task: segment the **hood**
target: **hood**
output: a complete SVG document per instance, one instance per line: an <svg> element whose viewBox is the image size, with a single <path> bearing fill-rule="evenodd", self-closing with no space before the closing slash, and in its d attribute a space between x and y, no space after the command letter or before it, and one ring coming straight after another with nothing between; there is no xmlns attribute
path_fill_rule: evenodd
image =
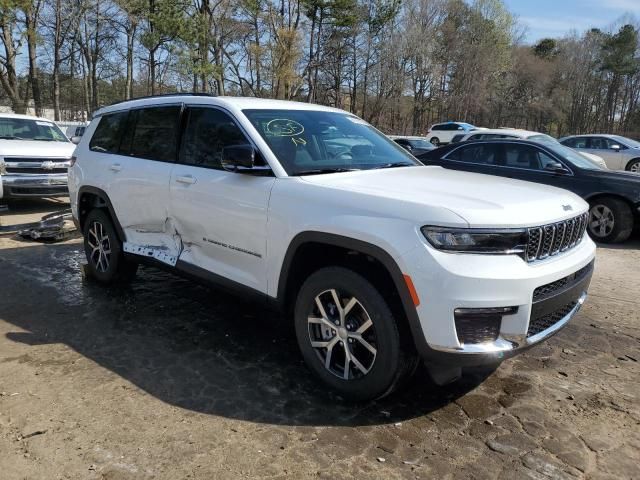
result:
<svg viewBox="0 0 640 480"><path fill-rule="evenodd" d="M591 161L602 168L608 171L608 167L606 163L603 158L597 155L585 152L580 151L579 154Z"/></svg>
<svg viewBox="0 0 640 480"><path fill-rule="evenodd" d="M605 171L599 170L582 170L581 172L583 176L588 176L601 181L606 181L608 185L614 184L623 185L627 187L635 188L640 193L640 174L626 171L610 170Z"/></svg>
<svg viewBox="0 0 640 480"><path fill-rule="evenodd" d="M0 140L0 158L5 157L22 157L71 158L76 146L70 142L39 141L19 140Z"/></svg>
<svg viewBox="0 0 640 480"><path fill-rule="evenodd" d="M499 227L506 228L542 225L570 218L586 211L588 206L581 198L568 191L534 183L494 176L445 169L437 166L418 166L389 169L370 170L301 177L307 182L335 189L345 190L392 201L397 201L400 207L410 204L415 207L439 207L453 212L464 219L470 227ZM426 218L415 218L416 222L426 224L432 219ZM423 209L413 208L418 216Z"/></svg>

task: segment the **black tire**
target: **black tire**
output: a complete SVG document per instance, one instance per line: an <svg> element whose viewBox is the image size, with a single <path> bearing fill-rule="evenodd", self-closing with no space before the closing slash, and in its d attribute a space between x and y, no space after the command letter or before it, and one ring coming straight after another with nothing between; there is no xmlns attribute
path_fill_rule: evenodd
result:
<svg viewBox="0 0 640 480"><path fill-rule="evenodd" d="M83 229L85 254L87 259L90 277L102 284L127 283L134 277L139 264L125 260L122 250L122 244L117 235L110 216L103 209L93 209L87 216ZM96 231L100 239L95 236ZM96 244L99 250L96 252Z"/></svg>
<svg viewBox="0 0 640 480"><path fill-rule="evenodd" d="M632 232L634 220L632 211L628 204L618 198L608 197L602 197L591 201L590 207L588 230L591 237L596 241L604 243L615 243L622 242L628 239ZM605 222L603 225L603 218Z"/></svg>
<svg viewBox="0 0 640 480"><path fill-rule="evenodd" d="M326 267L315 272L305 281L298 293L294 312L296 336L304 360L313 373L344 398L355 401L373 400L389 394L415 371L418 358L412 345L402 333L391 308L377 289L363 277L351 270L340 267ZM327 319L340 322L331 290L335 290L343 307L347 307L349 302L356 298L357 302L344 317L344 325L334 328L324 322L310 323L307 318L322 316L316 302L316 296L323 303ZM371 326L361 332L361 337L376 350L375 355L358 340L344 335L356 335L364 323L368 323L367 319L371 319ZM331 352L329 368L325 367L328 351L326 347L311 346L314 341L322 340L327 343L334 342ZM365 369L365 374L353 361L348 363L346 380L344 376L347 349Z"/></svg>
<svg viewBox="0 0 640 480"><path fill-rule="evenodd" d="M437 147L440 145L440 142L438 137L433 137L430 139L430 143Z"/></svg>
<svg viewBox="0 0 640 480"><path fill-rule="evenodd" d="M627 164L626 169L628 171L636 173L640 173L640 158L636 158L638 159L633 159Z"/></svg>

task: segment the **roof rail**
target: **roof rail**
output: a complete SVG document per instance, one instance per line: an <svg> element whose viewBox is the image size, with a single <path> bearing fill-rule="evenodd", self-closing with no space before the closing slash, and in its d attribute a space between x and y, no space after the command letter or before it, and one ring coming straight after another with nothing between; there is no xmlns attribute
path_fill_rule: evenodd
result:
<svg viewBox="0 0 640 480"><path fill-rule="evenodd" d="M177 92L172 93L160 94L138 97L114 102L108 105L104 105L98 108L103 108L115 105L122 103L131 101L148 99L169 97L176 96L197 96L210 97L215 96L209 93Z"/></svg>

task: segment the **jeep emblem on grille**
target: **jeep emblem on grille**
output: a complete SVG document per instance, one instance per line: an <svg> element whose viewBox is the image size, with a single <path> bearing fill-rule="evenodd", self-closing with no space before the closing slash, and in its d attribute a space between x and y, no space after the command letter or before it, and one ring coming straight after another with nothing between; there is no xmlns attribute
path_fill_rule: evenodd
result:
<svg viewBox="0 0 640 480"><path fill-rule="evenodd" d="M562 205L564 211L569 211L573 210L573 209L571 205Z"/></svg>
<svg viewBox="0 0 640 480"><path fill-rule="evenodd" d="M54 169L56 165L54 162L50 161L46 161L41 163L41 168L45 169L46 170L52 170Z"/></svg>

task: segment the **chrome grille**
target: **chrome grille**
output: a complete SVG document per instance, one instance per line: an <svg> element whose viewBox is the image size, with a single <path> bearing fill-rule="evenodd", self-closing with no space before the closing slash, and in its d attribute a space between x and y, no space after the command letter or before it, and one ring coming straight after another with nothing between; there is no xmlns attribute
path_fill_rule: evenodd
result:
<svg viewBox="0 0 640 480"><path fill-rule="evenodd" d="M66 173L70 163L70 158L50 157L4 157L2 163L4 170L7 174L57 174Z"/></svg>
<svg viewBox="0 0 640 480"><path fill-rule="evenodd" d="M588 219L588 213L583 214L561 222L537 227L532 227L528 229L528 242L526 251L527 261L531 262L544 259L558 254L576 246L582 239L585 233Z"/></svg>

